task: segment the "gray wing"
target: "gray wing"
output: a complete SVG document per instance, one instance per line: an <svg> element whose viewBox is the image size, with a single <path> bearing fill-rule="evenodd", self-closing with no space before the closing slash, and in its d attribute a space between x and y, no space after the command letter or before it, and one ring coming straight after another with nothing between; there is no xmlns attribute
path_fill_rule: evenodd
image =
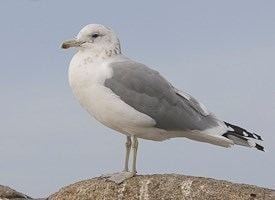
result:
<svg viewBox="0 0 275 200"><path fill-rule="evenodd" d="M174 92L175 91L177 95L181 96L181 97L186 99L184 100L187 100L190 106L202 115L205 116L209 115L210 114L206 107L202 103L198 101L193 97L187 93L183 91L177 90L179 89L174 88Z"/></svg>
<svg viewBox="0 0 275 200"><path fill-rule="evenodd" d="M207 112L207 110L196 100L188 94L176 89L168 82L156 71L153 70L142 64L131 61L126 61L122 62L116 62L109 65L113 70L113 76L105 81L105 86L109 88L126 103L140 112L149 116L156 121L156 127L167 130L202 130L216 126L217 126L217 121L215 117Z"/></svg>

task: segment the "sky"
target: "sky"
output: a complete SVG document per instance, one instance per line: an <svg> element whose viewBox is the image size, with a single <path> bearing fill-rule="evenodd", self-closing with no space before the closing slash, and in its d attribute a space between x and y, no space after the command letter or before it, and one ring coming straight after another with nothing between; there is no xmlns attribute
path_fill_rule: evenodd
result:
<svg viewBox="0 0 275 200"><path fill-rule="evenodd" d="M150 174L173 173L222 179L239 183L246 183L275 189L275 78L275 22L274 1L238 0L226 1L222 0L197 1L149 1L145 0L133 1L100 1L84 0L76 1L58 0L3 0L0 7L1 41L0 89L1 93L0 104L0 184L9 186L34 197L46 197L62 187L80 180L91 178L106 173L119 171L123 169L125 136L101 125L83 110L73 96L68 83L68 64L76 51L72 49L66 51L59 48L63 40L73 38L82 27L90 23L101 23L115 30L120 39L123 53L130 58L156 69L177 88L183 89L201 101L221 119L241 126L259 134L263 137L266 153L238 146L228 149L180 138L159 142L140 140L137 165L138 174Z"/></svg>

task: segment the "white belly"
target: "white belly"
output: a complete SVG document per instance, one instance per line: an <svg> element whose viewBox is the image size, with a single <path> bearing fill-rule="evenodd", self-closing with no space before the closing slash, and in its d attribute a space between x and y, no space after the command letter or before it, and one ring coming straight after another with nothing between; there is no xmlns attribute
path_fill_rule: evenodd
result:
<svg viewBox="0 0 275 200"><path fill-rule="evenodd" d="M104 86L104 81L112 76L112 70L108 66L108 62L99 65L98 62L94 62L86 63L88 62L81 63L77 62L73 59L70 65L69 74L69 79L71 87L75 96L80 103L91 115L103 124L122 133L130 135L136 134L144 129L151 128L155 125L155 121L150 117L144 114L137 111L133 108L124 102L108 88Z"/></svg>
<svg viewBox="0 0 275 200"><path fill-rule="evenodd" d="M126 130L136 127L150 127L155 124L154 120L148 116L141 113L137 111L125 103L109 89L103 86L104 85L99 85L95 84L88 87L84 89L78 90L76 97L84 108L95 118L102 123L107 126L114 129L124 133L129 132Z"/></svg>

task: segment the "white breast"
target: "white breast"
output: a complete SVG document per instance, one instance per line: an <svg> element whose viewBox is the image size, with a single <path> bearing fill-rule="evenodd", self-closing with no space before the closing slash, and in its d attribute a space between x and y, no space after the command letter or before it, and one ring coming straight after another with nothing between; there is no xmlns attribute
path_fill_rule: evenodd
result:
<svg viewBox="0 0 275 200"><path fill-rule="evenodd" d="M125 134L135 134L134 131L130 131L142 127L150 127L154 126L155 122L151 117L137 111L124 102L108 88L103 85L106 79L112 77L112 70L109 66L109 63L115 60L125 59L124 57L108 58L104 60L98 58L94 58L79 51L73 58L70 64L69 73L69 81L74 94L77 99L86 110L100 122L109 127Z"/></svg>

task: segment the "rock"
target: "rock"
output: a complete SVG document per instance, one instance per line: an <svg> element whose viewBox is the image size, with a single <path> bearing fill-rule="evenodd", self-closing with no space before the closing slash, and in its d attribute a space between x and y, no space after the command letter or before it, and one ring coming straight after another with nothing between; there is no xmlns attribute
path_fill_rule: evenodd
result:
<svg viewBox="0 0 275 200"><path fill-rule="evenodd" d="M0 200L47 200L47 198L44 198L34 199L29 196L12 189L11 188L6 186L0 185Z"/></svg>
<svg viewBox="0 0 275 200"><path fill-rule="evenodd" d="M14 190L6 186L0 185L0 200L7 200L5 199L12 200L21 200L32 199L32 198L28 196Z"/></svg>
<svg viewBox="0 0 275 200"><path fill-rule="evenodd" d="M73 184L65 187L49 197L49 200L160 200L170 200L168 199L179 200L189 199L198 200L261 200L275 200L275 190L268 189L250 185L242 184L237 184L226 181L210 179L211 178L195 177L172 174L165 175L151 175L137 176L127 180L123 183L119 185L100 177L82 181Z"/></svg>

